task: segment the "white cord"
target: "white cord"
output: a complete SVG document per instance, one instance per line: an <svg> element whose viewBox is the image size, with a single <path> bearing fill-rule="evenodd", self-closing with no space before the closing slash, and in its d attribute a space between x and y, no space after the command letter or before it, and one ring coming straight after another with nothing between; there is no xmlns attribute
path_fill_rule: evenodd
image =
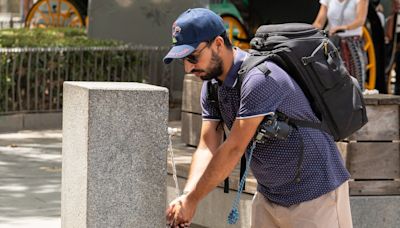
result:
<svg viewBox="0 0 400 228"><path fill-rule="evenodd" d="M172 145L172 136L176 135L178 133L178 129L176 128L172 128L168 127L169 141L169 145L168 149L170 154L172 165L173 179L175 183L176 193L176 194L178 198L181 194L178 182L177 176L176 167L174 159L174 155Z"/></svg>

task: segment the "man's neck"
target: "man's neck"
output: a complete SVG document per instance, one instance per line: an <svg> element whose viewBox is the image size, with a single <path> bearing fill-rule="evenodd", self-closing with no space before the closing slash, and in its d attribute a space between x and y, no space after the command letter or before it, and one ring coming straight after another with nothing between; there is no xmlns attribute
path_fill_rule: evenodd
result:
<svg viewBox="0 0 400 228"><path fill-rule="evenodd" d="M236 49L232 48L231 50L226 50L226 52L224 52L222 57L223 61L223 72L221 76L217 78L221 81L223 81L226 79L227 75L234 63L234 61L236 54Z"/></svg>

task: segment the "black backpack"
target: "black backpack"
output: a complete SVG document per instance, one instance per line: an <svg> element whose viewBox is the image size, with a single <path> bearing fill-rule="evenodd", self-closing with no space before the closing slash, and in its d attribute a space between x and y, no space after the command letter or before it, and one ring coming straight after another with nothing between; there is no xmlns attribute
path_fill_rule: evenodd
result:
<svg viewBox="0 0 400 228"><path fill-rule="evenodd" d="M308 99L315 114L322 123L318 123L286 117L291 124L297 127L310 127L322 130L332 135L336 141L344 139L365 125L368 121L363 96L357 80L348 73L340 56L337 49L327 37L323 31L319 30L308 24L296 23L289 23L285 24L267 25L259 27L251 43L250 54L242 64L238 74L238 82L236 86L240 89L242 80L252 68L256 67L267 75L269 71L263 63L267 60L274 62L287 72L298 84ZM218 85L208 81L208 101L218 103ZM304 156L303 145L303 140L301 140L302 153L298 163L296 181L298 181ZM241 160L240 173L240 181L243 177L246 161L244 155ZM229 189L229 181L227 177L224 188L226 193ZM285 115L283 112L278 114Z"/></svg>
<svg viewBox="0 0 400 228"><path fill-rule="evenodd" d="M313 27L312 25L300 23L286 23L288 24L265 25L258 28L254 37L251 41L251 46L250 55L242 64L239 74L239 86L250 69L257 67L266 74L270 73L263 62L269 60L275 63L285 70L299 85L309 101L314 112L321 122L320 124L308 121L300 120L289 118L289 122L297 126L304 127L311 127L326 131L333 136L336 141L341 140L349 136L368 122L363 96L356 79L351 76L346 69L337 49L326 36L324 32Z"/></svg>

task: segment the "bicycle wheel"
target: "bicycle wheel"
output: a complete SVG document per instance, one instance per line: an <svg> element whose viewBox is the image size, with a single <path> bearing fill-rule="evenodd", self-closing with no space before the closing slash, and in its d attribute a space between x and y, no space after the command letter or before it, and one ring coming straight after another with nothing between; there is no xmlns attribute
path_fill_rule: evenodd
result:
<svg viewBox="0 0 400 228"><path fill-rule="evenodd" d="M67 0L38 0L32 7L29 11L25 21L25 27L31 28L62 27L83 27L85 24L84 15L86 15L85 10L87 9L82 9L75 1Z"/></svg>
<svg viewBox="0 0 400 228"><path fill-rule="evenodd" d="M367 73L368 79L365 83L365 88L371 90L375 88L376 82L376 59L374 45L370 34L368 30L365 26L363 26L362 31L362 38L364 42L364 50L366 53L368 58L368 62L366 66Z"/></svg>

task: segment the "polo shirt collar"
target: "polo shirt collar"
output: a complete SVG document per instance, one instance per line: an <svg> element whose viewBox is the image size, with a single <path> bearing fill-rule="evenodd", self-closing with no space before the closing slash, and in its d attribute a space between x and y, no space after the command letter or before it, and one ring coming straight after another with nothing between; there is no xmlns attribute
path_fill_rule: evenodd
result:
<svg viewBox="0 0 400 228"><path fill-rule="evenodd" d="M244 51L239 48L235 47L236 53L233 64L230 69L225 80L224 80L223 84L225 87L229 87L231 88L235 86L237 79L238 72L244 59L248 56L248 53Z"/></svg>

